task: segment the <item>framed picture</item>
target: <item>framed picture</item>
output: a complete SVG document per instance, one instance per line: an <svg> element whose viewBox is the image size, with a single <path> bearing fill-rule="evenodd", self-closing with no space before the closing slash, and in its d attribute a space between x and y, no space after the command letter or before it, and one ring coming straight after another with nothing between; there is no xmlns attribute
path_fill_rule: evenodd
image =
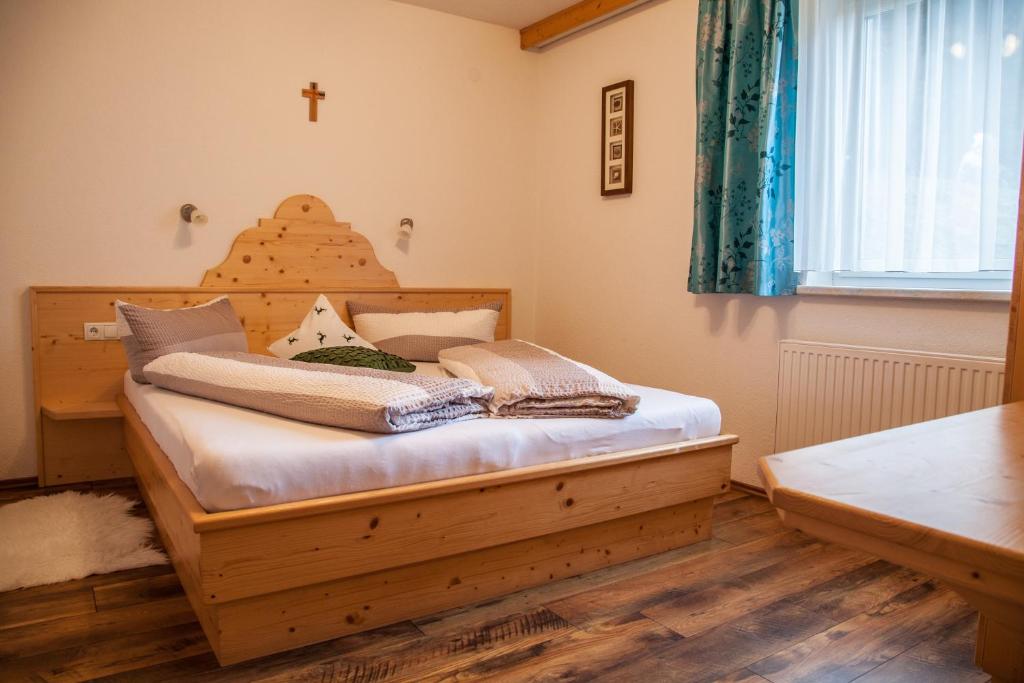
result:
<svg viewBox="0 0 1024 683"><path fill-rule="evenodd" d="M631 194L632 190L633 134L633 111L634 81L629 80L606 86L602 90L601 177L601 196Z"/></svg>

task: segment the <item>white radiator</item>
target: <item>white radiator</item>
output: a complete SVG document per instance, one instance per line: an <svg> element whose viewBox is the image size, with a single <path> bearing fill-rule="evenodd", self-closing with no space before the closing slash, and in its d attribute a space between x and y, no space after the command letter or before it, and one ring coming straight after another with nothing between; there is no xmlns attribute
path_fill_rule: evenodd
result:
<svg viewBox="0 0 1024 683"><path fill-rule="evenodd" d="M785 340L780 345L775 453L992 406L1000 402L1004 378L1004 360L999 358L964 356Z"/></svg>

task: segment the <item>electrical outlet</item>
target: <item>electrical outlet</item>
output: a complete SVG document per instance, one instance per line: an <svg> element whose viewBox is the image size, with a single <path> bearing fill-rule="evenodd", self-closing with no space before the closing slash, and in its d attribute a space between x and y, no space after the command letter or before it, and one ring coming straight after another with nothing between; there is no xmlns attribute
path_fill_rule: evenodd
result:
<svg viewBox="0 0 1024 683"><path fill-rule="evenodd" d="M83 324L83 336L86 341L115 340L119 338L117 332L117 324L105 322L87 322Z"/></svg>

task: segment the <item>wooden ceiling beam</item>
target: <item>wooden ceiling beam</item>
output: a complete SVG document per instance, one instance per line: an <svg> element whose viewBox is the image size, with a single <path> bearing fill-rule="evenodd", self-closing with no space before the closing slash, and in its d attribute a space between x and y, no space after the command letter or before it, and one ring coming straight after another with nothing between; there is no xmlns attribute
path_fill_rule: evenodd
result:
<svg viewBox="0 0 1024 683"><path fill-rule="evenodd" d="M565 36L605 20L652 0L583 0L577 3L528 26L520 30L521 50L539 49Z"/></svg>

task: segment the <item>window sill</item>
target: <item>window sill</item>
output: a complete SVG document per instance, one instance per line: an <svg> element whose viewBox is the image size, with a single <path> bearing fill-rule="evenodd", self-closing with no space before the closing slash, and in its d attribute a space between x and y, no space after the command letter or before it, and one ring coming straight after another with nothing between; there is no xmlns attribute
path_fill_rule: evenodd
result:
<svg viewBox="0 0 1024 683"><path fill-rule="evenodd" d="M984 302L1009 303L1010 299L1010 291L978 290L893 288L799 285L796 290L798 295L853 297L896 299Z"/></svg>

